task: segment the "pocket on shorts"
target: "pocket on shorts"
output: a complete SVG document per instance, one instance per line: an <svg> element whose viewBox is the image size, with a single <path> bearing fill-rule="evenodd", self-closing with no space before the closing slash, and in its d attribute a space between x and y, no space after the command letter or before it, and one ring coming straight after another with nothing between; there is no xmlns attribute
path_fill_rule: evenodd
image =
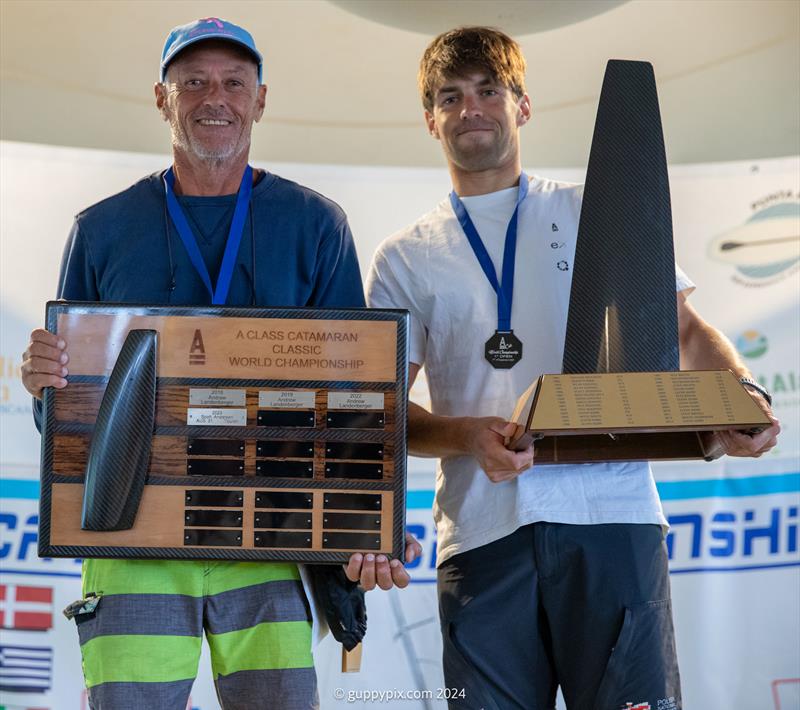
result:
<svg viewBox="0 0 800 710"><path fill-rule="evenodd" d="M653 710L681 710L680 683L676 652L670 599L639 604L626 608L622 627L608 662L594 705L595 710L616 710L626 707L629 702L633 706L648 702Z"/></svg>

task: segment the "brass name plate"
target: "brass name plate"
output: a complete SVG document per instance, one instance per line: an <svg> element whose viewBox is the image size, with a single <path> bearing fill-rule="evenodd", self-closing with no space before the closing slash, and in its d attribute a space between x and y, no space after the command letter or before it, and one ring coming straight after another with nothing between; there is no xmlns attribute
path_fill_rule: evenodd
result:
<svg viewBox="0 0 800 710"><path fill-rule="evenodd" d="M568 375L547 375L543 378L530 428L538 432L555 432L565 430L623 431L632 427L640 431L679 427L697 430L709 427L716 429L726 426L768 424L766 418L730 371L681 371L653 373L615 373Z"/></svg>
<svg viewBox="0 0 800 710"><path fill-rule="evenodd" d="M88 557L285 560L307 563L343 563L355 552L378 552L403 559L406 480L407 312L381 309L272 309L205 307L200 308L52 302L47 305L47 328L66 340L70 361L67 388L44 391L40 555L50 557ZM371 511L369 528L353 511Z"/></svg>
<svg viewBox="0 0 800 710"><path fill-rule="evenodd" d="M730 429L749 431L769 426L770 422L732 372L724 370L641 373L598 373L559 375L543 375L518 402L513 418L524 427L524 433L512 442L512 448L520 449L535 441L535 463L553 463L632 460L712 459L721 454L709 432Z"/></svg>

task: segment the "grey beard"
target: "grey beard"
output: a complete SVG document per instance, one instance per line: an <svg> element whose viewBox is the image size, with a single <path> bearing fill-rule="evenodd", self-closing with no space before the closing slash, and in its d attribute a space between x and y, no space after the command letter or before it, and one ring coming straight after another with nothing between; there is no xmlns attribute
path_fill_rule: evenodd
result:
<svg viewBox="0 0 800 710"><path fill-rule="evenodd" d="M182 133L173 132L172 137L172 141L173 147L177 148L186 153L190 154L204 162L211 168L218 168L224 165L227 161L240 155L247 147L246 143L241 145L237 144L227 146L217 150L209 150L202 143L193 140Z"/></svg>

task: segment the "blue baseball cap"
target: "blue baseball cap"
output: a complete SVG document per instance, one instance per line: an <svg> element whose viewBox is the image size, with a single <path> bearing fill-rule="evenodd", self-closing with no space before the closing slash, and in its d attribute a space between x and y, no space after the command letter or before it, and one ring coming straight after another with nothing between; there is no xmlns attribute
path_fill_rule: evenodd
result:
<svg viewBox="0 0 800 710"><path fill-rule="evenodd" d="M236 44L248 51L257 63L258 69L258 83L262 84L262 57L256 48L254 40L251 34L242 28L234 24L218 18L211 17L199 19L185 25L173 28L167 38L162 54L160 69L160 81L164 81L168 65L175 59L178 54L188 47L199 42L207 40L222 40Z"/></svg>

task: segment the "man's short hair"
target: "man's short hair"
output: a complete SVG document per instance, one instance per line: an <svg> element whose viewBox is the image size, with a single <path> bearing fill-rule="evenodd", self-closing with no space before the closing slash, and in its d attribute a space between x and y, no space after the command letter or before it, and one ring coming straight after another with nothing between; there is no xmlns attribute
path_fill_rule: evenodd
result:
<svg viewBox="0 0 800 710"><path fill-rule="evenodd" d="M441 34L434 39L423 54L418 75L419 90L424 108L429 112L433 110L434 93L447 78L463 76L477 70L486 71L495 79L507 87L520 99L525 92L524 82L526 63L519 45L507 35L497 29L486 27L460 27Z"/></svg>

